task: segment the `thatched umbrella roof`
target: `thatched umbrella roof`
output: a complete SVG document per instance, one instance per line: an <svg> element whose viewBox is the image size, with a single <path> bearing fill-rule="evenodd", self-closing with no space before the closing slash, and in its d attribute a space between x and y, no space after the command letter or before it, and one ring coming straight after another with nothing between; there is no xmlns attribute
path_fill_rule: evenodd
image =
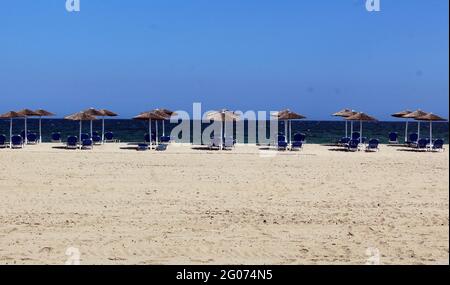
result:
<svg viewBox="0 0 450 285"><path fill-rule="evenodd" d="M96 120L97 118L93 115L91 115L85 112L79 112L65 117L64 119L78 121L87 121Z"/></svg>
<svg viewBox="0 0 450 285"><path fill-rule="evenodd" d="M39 114L32 110L28 109L23 109L17 112L17 113L21 114L24 117L39 116Z"/></svg>
<svg viewBox="0 0 450 285"><path fill-rule="evenodd" d="M210 120L219 121L231 121L238 120L240 119L240 115L232 111L230 111L226 109L221 109L223 110L211 111L206 114L206 118Z"/></svg>
<svg viewBox="0 0 450 285"><path fill-rule="evenodd" d="M306 118L306 116L296 113L288 109L285 109L285 110L275 113L275 116L277 116L279 120L289 120L302 119Z"/></svg>
<svg viewBox="0 0 450 285"><path fill-rule="evenodd" d="M103 116L103 113L101 111L94 108L90 108L88 109L87 109L83 111L82 112L92 116Z"/></svg>
<svg viewBox="0 0 450 285"><path fill-rule="evenodd" d="M98 112L102 114L102 115L99 116L103 116L114 117L119 115L109 110L105 109L101 109L96 111L98 111Z"/></svg>
<svg viewBox="0 0 450 285"><path fill-rule="evenodd" d="M146 111L148 112L143 112L138 115L134 117L133 118L133 119L140 120L164 120L167 118L164 115L153 111Z"/></svg>
<svg viewBox="0 0 450 285"><path fill-rule="evenodd" d="M404 116L409 114L413 112L409 110L405 110L403 111L402 111L395 113L390 116L394 117L399 118L404 118Z"/></svg>
<svg viewBox="0 0 450 285"><path fill-rule="evenodd" d="M154 109L153 112L154 112L161 115L166 117L169 118L172 116L177 115L177 113L168 109L162 108L157 108L159 109Z"/></svg>
<svg viewBox="0 0 450 285"><path fill-rule="evenodd" d="M348 109L345 109L341 110L331 115L335 116L344 117L344 118L347 117L351 116L357 113L358 112Z"/></svg>
<svg viewBox="0 0 450 285"><path fill-rule="evenodd" d="M54 116L55 114L48 111L41 109L37 109L39 110L33 111L39 116Z"/></svg>
<svg viewBox="0 0 450 285"><path fill-rule="evenodd" d="M378 120L362 112L359 112L349 117L344 118L347 120L354 121L376 121Z"/></svg>
<svg viewBox="0 0 450 285"><path fill-rule="evenodd" d="M428 114L428 113L425 112L419 109L415 111L410 113L403 116L403 118L415 118L424 116Z"/></svg>
<svg viewBox="0 0 450 285"><path fill-rule="evenodd" d="M448 120L432 113L431 113L426 114L426 115L414 118L415 120L428 121L446 121Z"/></svg>
<svg viewBox="0 0 450 285"><path fill-rule="evenodd" d="M10 111L6 113L0 115L0 119L4 119L19 118L24 117L23 115L17 112L13 111Z"/></svg>

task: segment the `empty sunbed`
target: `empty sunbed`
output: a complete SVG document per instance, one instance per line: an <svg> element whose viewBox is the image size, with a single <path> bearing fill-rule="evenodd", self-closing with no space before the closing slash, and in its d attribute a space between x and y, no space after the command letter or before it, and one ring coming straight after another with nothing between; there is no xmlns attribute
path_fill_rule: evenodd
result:
<svg viewBox="0 0 450 285"><path fill-rule="evenodd" d="M444 140L442 139L437 139L433 142L431 150L434 151L444 151L444 146L443 148L444 142Z"/></svg>
<svg viewBox="0 0 450 285"><path fill-rule="evenodd" d="M82 141L82 145L81 148L84 149L91 149L92 151L93 147L93 143L94 144L92 139L86 139Z"/></svg>
<svg viewBox="0 0 450 285"><path fill-rule="evenodd" d="M360 133L358 132L353 132L351 136L351 139L356 140L360 138Z"/></svg>
<svg viewBox="0 0 450 285"><path fill-rule="evenodd" d="M101 144L102 141L100 136L96 135L93 135L92 139L93 143L99 145L97 144Z"/></svg>
<svg viewBox="0 0 450 285"><path fill-rule="evenodd" d="M36 134L34 133L28 133L27 138L27 144L37 144L38 140L38 138Z"/></svg>
<svg viewBox="0 0 450 285"><path fill-rule="evenodd" d="M78 137L76 136L68 136L66 144L66 148L69 149L76 149L78 146Z"/></svg>
<svg viewBox="0 0 450 285"><path fill-rule="evenodd" d="M60 144L61 140L61 135L58 131L57 133L52 133L51 136L51 141L55 143L59 142Z"/></svg>
<svg viewBox="0 0 450 285"><path fill-rule="evenodd" d="M278 135L277 140L277 149L280 150L286 150L288 146L288 143L286 141L286 137L283 135Z"/></svg>
<svg viewBox="0 0 450 285"><path fill-rule="evenodd" d="M112 132L106 132L104 136L104 142L115 142L114 135Z"/></svg>
<svg viewBox="0 0 450 285"><path fill-rule="evenodd" d="M294 134L293 141L291 143L291 150L298 150L302 149L302 147L306 137L305 135L301 133L296 133L298 134Z"/></svg>
<svg viewBox="0 0 450 285"><path fill-rule="evenodd" d="M429 140L422 138L417 141L417 147L416 145L417 150L426 151L427 149L428 143L429 145Z"/></svg>
<svg viewBox="0 0 450 285"><path fill-rule="evenodd" d="M217 137L212 137L209 146L210 149L215 149L220 150L221 144L221 138Z"/></svg>
<svg viewBox="0 0 450 285"><path fill-rule="evenodd" d="M350 151L358 151L359 149L359 139L352 139L352 141L351 139L347 145L347 149Z"/></svg>
<svg viewBox="0 0 450 285"><path fill-rule="evenodd" d="M149 145L144 143L140 143L142 144L138 144L136 150L139 151L144 151L149 150Z"/></svg>
<svg viewBox="0 0 450 285"><path fill-rule="evenodd" d="M413 146L417 145L418 141L418 135L417 133L414 133L410 134L406 143L406 144L410 146Z"/></svg>
<svg viewBox="0 0 450 285"><path fill-rule="evenodd" d="M379 151L379 140L377 139L370 139L366 148L366 151L376 152Z"/></svg>
<svg viewBox="0 0 450 285"><path fill-rule="evenodd" d="M390 133L389 134L389 143L392 144L396 144L400 143L398 141L398 133L396 132L392 132Z"/></svg>
<svg viewBox="0 0 450 285"><path fill-rule="evenodd" d="M349 137L342 137L337 143L338 146L347 146L349 142L352 139Z"/></svg>
<svg viewBox="0 0 450 285"><path fill-rule="evenodd" d="M15 135L11 137L11 148L23 148L23 141L22 137L18 135Z"/></svg>
<svg viewBox="0 0 450 285"><path fill-rule="evenodd" d="M0 135L0 148L5 148L7 147L6 142L6 136L4 135Z"/></svg>
<svg viewBox="0 0 450 285"><path fill-rule="evenodd" d="M226 137L224 140L223 149L226 150L228 149L229 150L233 148L234 146L234 139L231 137Z"/></svg>
<svg viewBox="0 0 450 285"><path fill-rule="evenodd" d="M171 137L169 136L161 136L160 138L160 142L165 143L169 143L171 141Z"/></svg>

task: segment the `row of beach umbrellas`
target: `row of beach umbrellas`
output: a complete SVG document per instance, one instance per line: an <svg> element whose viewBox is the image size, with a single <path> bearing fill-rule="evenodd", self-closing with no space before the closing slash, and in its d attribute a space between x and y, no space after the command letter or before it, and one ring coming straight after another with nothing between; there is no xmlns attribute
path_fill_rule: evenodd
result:
<svg viewBox="0 0 450 285"><path fill-rule="evenodd" d="M0 115L0 119L9 119L10 121L10 138L12 137L12 133L13 119L18 118L22 118L24 119L25 127L24 132L25 130L25 144L27 144L27 136L28 132L27 127L27 118L30 117L39 117L39 141L42 141L42 117L45 117L54 116L54 114L48 111L41 109L35 110L35 111L28 109L22 109L24 110L16 111L10 111L6 113Z"/></svg>
<svg viewBox="0 0 450 285"><path fill-rule="evenodd" d="M406 119L405 136L405 143L408 139L408 119L415 119L418 123L418 128L417 132L419 140L420 136L420 125L421 121L428 121L430 125L430 144L432 141L432 122L435 121L447 121L447 120L439 116L432 113L425 112L419 109L414 111L407 110L395 113L390 116ZM353 133L353 121L360 121L360 140L362 140L362 121L378 121L373 117L368 115L362 112L357 112L353 110L349 109L343 109L331 115L342 117L346 120L345 131L345 137L348 137L347 130L347 121L351 121L351 133Z"/></svg>

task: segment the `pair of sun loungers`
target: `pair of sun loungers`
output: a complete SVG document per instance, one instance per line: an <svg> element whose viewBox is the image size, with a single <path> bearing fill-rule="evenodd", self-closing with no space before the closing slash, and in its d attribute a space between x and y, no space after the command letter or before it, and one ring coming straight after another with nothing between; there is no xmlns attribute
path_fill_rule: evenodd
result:
<svg viewBox="0 0 450 285"><path fill-rule="evenodd" d="M219 137L212 137L210 142L208 146L212 151L214 149L219 150L221 149L226 150L230 150L234 148L235 144L235 140L231 137L227 137L223 139L223 143L222 144L222 139Z"/></svg>
<svg viewBox="0 0 450 285"><path fill-rule="evenodd" d="M363 138L361 139L351 139L343 146L346 147L348 151L355 151L364 150L368 152L378 152L379 150L379 140L377 139L370 139L367 143L366 145L365 141L368 139Z"/></svg>
<svg viewBox="0 0 450 285"><path fill-rule="evenodd" d="M24 143L23 138L19 135L15 135L11 137L11 148L23 148ZM9 147L10 143L6 141L6 136L4 135L0 135L0 148L4 148Z"/></svg>
<svg viewBox="0 0 450 285"><path fill-rule="evenodd" d="M277 149L280 150L286 150L289 148L291 151L296 150L300 150L302 149L306 139L306 135L302 133L298 133L294 134L292 142L290 144L290 148L285 136L283 135L278 135L277 140Z"/></svg>

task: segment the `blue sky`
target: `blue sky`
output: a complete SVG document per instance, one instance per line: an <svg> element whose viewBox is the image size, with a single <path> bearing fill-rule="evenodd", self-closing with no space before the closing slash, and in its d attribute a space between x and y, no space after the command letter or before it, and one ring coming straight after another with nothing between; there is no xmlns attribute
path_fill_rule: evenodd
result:
<svg viewBox="0 0 450 285"><path fill-rule="evenodd" d="M202 102L204 110L222 108L245 110L275 110L288 107L306 115L311 119L332 119L329 114L345 107L363 111L382 119L390 119L389 114L396 111L419 108L448 117L449 91L448 0L381 0L381 12L370 13L365 10L365 0L194 0L81 0L81 13L67 13L64 0L0 0L0 112L24 108L44 108L55 112L61 117L88 107L108 108L118 112L124 117L130 117L139 112L158 107L191 111L193 102Z"/></svg>

